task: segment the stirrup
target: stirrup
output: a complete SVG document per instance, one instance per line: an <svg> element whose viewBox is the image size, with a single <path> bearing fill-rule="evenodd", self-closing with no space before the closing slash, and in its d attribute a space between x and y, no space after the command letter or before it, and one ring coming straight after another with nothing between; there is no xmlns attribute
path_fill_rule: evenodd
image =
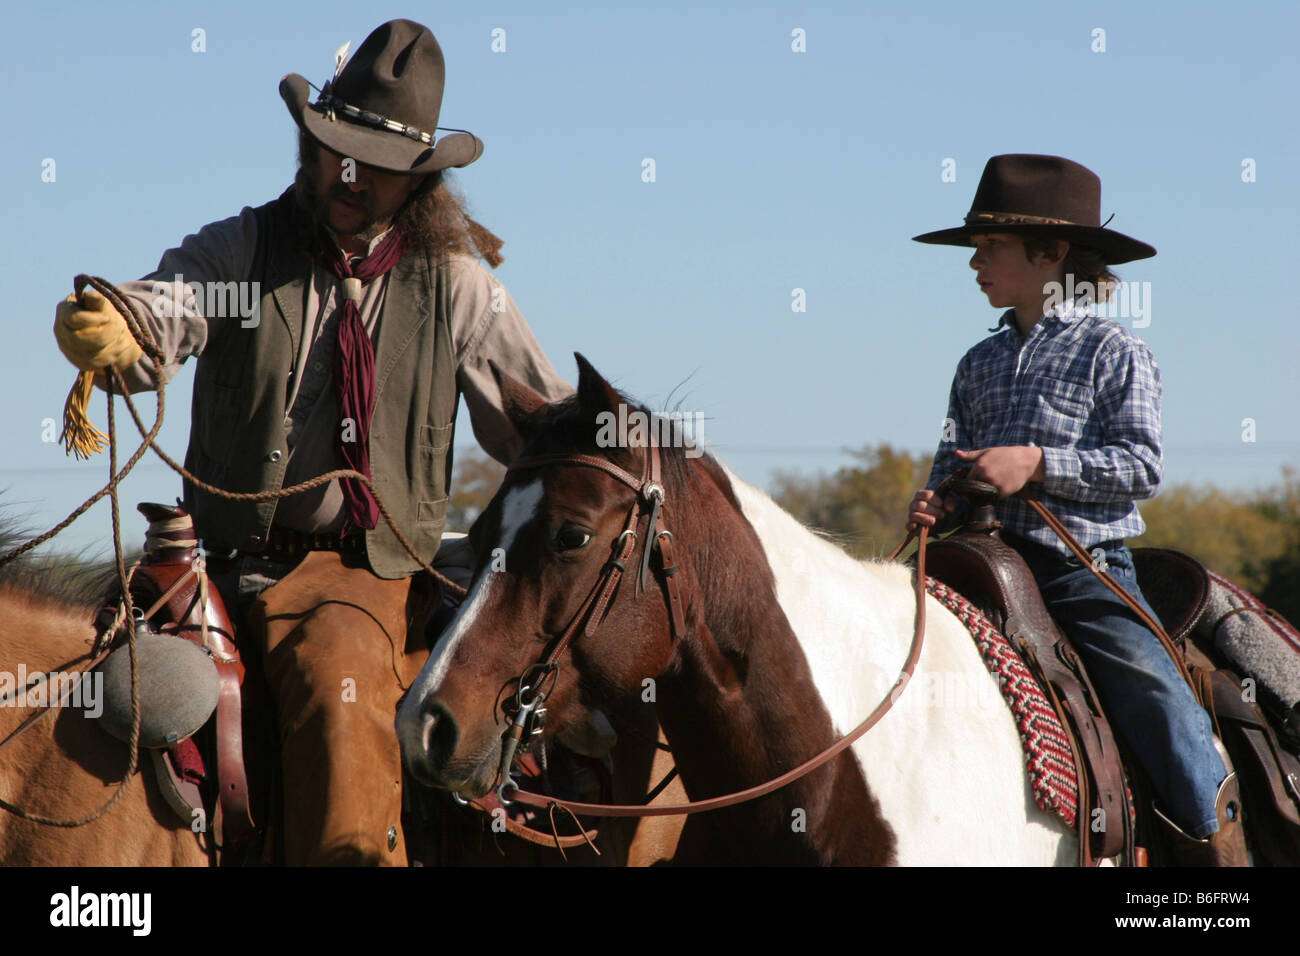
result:
<svg viewBox="0 0 1300 956"><path fill-rule="evenodd" d="M1180 866L1242 867L1251 865L1244 837L1242 805L1236 774L1234 770L1224 778L1217 791L1215 805L1219 829L1205 839L1194 838L1177 825L1152 800L1152 808L1157 818L1163 823L1169 837L1171 861Z"/></svg>

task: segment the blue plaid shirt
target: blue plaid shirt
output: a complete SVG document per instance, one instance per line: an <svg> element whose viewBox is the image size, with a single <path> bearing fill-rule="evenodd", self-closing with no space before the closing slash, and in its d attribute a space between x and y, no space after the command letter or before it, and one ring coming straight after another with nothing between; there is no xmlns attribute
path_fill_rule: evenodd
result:
<svg viewBox="0 0 1300 956"><path fill-rule="evenodd" d="M1105 541L1141 535L1146 528L1134 500L1155 496L1162 474L1160 373L1148 346L1121 325L1067 302L1039 320L1026 339L1019 334L1012 309L1001 318L1002 328L970 349L959 363L950 393L948 419L926 487L932 489L964 464L953 452L999 446L1042 446L1046 476L1041 499L1086 549ZM1028 505L1013 497L998 500L997 514L1005 529L1068 554L1068 549Z"/></svg>

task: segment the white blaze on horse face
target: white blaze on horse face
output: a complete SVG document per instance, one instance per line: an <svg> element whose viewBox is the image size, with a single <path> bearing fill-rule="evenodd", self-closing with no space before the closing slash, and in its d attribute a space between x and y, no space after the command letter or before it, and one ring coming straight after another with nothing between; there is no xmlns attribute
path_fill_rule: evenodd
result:
<svg viewBox="0 0 1300 956"><path fill-rule="evenodd" d="M421 705L426 698L438 690L449 668L457 646L465 633L473 626L482 608L488 601L497 572L489 569L480 576L452 623L441 636L405 701ZM499 539L496 548L507 554L520 530L534 518L543 494L542 481L538 479L529 484L509 491L503 503Z"/></svg>
<svg viewBox="0 0 1300 956"><path fill-rule="evenodd" d="M424 746L426 727L429 722L424 712L425 703L439 688L446 674L461 636L472 624L482 606L486 603L497 575L489 572L480 576L452 623L442 634L417 678L403 699L396 718L396 728L400 747L405 756L421 753Z"/></svg>
<svg viewBox="0 0 1300 956"><path fill-rule="evenodd" d="M502 507L501 536L497 547L507 554L518 533L535 515L543 494L542 482L540 478L520 488L511 489L507 494Z"/></svg>

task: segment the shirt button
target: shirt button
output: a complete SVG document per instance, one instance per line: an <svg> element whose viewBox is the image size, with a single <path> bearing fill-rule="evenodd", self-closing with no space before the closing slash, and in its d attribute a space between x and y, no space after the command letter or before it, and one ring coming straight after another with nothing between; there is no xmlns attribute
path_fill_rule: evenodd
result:
<svg viewBox="0 0 1300 956"><path fill-rule="evenodd" d="M282 453L278 448L270 452L267 457L268 460L273 463L280 461L282 457Z"/></svg>
<svg viewBox="0 0 1300 956"><path fill-rule="evenodd" d="M324 366L321 361L312 361L312 370L319 372L323 370Z"/></svg>

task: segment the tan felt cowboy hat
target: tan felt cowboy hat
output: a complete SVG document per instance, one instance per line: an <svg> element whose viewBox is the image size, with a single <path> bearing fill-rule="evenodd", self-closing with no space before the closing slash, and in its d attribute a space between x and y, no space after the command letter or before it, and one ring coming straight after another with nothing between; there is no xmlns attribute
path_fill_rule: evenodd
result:
<svg viewBox="0 0 1300 956"><path fill-rule="evenodd" d="M1104 227L1100 221L1101 179L1085 167L1062 157L1026 154L1009 154L992 157L987 163L963 226L913 236L917 242L969 246L973 235L994 232L1049 236L1098 251L1109 265L1155 256L1155 247Z"/></svg>
<svg viewBox="0 0 1300 956"><path fill-rule="evenodd" d="M320 144L357 162L395 173L428 173L450 167L463 167L475 161L483 151L482 141L461 129L439 139L436 134L445 77L444 54L428 28L408 20L392 20L375 29L340 71L336 58L336 76L323 87L316 102L309 104L309 82L299 74L284 76L278 89L297 125Z"/></svg>

